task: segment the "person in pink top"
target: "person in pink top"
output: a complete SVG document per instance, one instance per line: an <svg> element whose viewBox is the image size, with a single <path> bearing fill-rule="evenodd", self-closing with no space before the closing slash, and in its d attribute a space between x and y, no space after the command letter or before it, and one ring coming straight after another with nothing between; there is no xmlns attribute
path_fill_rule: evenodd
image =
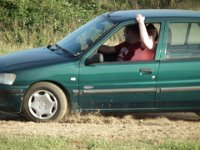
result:
<svg viewBox="0 0 200 150"><path fill-rule="evenodd" d="M145 17L140 14L139 13L136 17L136 19L137 23L130 25L126 26L124 32L125 42L123 42L115 46L113 46L101 45L98 50L102 53L105 54L117 54L117 56L116 60L119 61L139 61L154 60L156 49L156 38L158 37L158 33L156 28L155 28L153 24L148 24L147 28L144 23Z"/></svg>
<svg viewBox="0 0 200 150"><path fill-rule="evenodd" d="M146 27L144 22L145 18L145 17L140 14L139 14L136 16L136 20L139 26L140 39L141 45L139 48L135 49L135 52L132 58L131 57L131 61L150 61L155 59L156 47L157 46L158 32L154 25L152 24L148 24Z"/></svg>

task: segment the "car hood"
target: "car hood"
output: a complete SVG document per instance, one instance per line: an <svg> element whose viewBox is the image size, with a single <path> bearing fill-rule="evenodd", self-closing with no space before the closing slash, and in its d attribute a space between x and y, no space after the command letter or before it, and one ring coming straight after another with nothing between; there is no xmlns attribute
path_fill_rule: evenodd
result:
<svg viewBox="0 0 200 150"><path fill-rule="evenodd" d="M41 47L43 48L37 48L28 50L20 51L11 54L0 56L0 72L12 69L20 69L28 67L29 69L30 67L43 66L53 64L61 63L71 61L75 58L71 54L66 51L60 50L52 51L45 47Z"/></svg>

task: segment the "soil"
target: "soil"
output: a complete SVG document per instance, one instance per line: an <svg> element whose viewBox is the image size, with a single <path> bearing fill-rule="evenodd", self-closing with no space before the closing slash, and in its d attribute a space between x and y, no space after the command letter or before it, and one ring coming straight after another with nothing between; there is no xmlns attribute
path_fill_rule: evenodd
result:
<svg viewBox="0 0 200 150"><path fill-rule="evenodd" d="M11 135L17 135L48 136L55 136L53 137L65 136L71 138L88 137L111 139L135 139L141 141L144 139L147 140L151 140L159 142L168 139L192 140L200 142L200 117L193 113L139 113L119 115L111 115L89 114L74 114L58 123L37 123L25 121L22 117L4 112L0 112L0 134Z"/></svg>

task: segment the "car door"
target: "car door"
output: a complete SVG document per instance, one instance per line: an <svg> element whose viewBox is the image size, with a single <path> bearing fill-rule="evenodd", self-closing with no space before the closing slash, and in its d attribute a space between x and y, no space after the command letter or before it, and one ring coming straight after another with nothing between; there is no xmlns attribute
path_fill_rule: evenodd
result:
<svg viewBox="0 0 200 150"><path fill-rule="evenodd" d="M200 35L200 20L184 19L172 19L167 22L165 41L166 50L162 54L162 59L160 63L158 78L158 91L156 101L156 108L160 108L174 110L178 109L189 110L195 110L200 108Z"/></svg>
<svg viewBox="0 0 200 150"><path fill-rule="evenodd" d="M123 62L108 62L85 65L85 60L92 55L86 55L82 60L80 64L79 79L79 105L81 109L90 110L97 110L97 109L110 111L120 110L124 111L139 110L150 108L154 108L156 89L156 80L159 63L158 58L159 60L160 53L158 52L154 61L133 62L129 61ZM100 43L102 44L107 38L114 33L109 34ZM98 43L96 48L95 46L93 51L98 48ZM118 27L114 30L117 30L122 27ZM159 43L157 49L160 49Z"/></svg>
<svg viewBox="0 0 200 150"><path fill-rule="evenodd" d="M79 85L80 90L80 94L79 104L81 108L86 109L120 109L143 108L150 108L154 107L154 101L156 88L156 84L155 77L159 63L155 62L133 63L129 62L123 63L109 63L95 64L87 66L83 65L80 69Z"/></svg>

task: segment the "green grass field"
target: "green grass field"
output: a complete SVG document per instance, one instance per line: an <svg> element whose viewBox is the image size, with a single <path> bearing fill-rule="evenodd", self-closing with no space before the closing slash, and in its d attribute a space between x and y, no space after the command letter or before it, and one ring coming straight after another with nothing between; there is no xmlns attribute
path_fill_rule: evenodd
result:
<svg viewBox="0 0 200 150"><path fill-rule="evenodd" d="M18 150L27 149L34 150L38 149L42 150L44 149L53 150L57 149L62 150L74 150L78 149L85 150L159 150L199 150L200 148L200 140L199 142L191 141L167 141L162 143L158 143L151 141L145 141L145 139L142 141L137 141L129 139L119 140L106 140L102 138L104 137L98 138L94 138L86 137L76 138L60 137L53 137L31 136L26 136L18 135L20 136L6 135L0 135L0 149L4 150L7 149Z"/></svg>

